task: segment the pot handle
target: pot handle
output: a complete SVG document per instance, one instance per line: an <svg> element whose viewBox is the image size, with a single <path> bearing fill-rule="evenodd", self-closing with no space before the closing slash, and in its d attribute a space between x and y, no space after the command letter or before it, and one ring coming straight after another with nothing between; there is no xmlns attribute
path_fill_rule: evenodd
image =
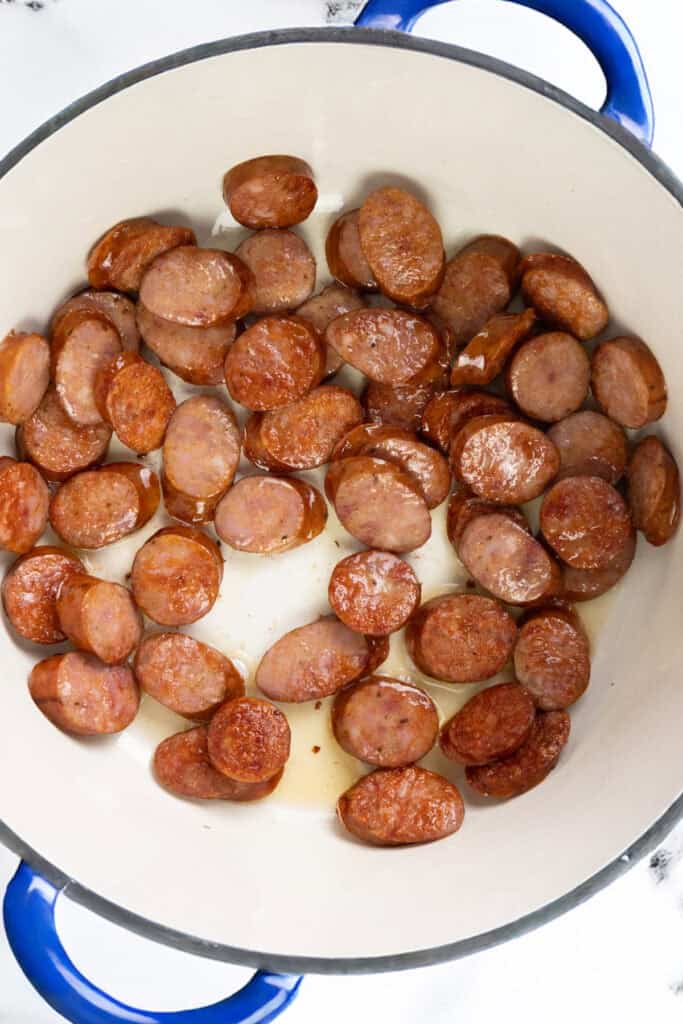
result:
<svg viewBox="0 0 683 1024"><path fill-rule="evenodd" d="M607 84L607 98L600 112L629 130L640 141L649 147L652 143L654 131L654 112L647 76L637 44L626 24L607 0L510 0L548 16L567 27L588 46L602 68ZM355 22L356 26L398 30L410 32L423 12L447 0L368 0Z"/></svg>
<svg viewBox="0 0 683 1024"><path fill-rule="evenodd" d="M56 1012L74 1024L248 1024L266 1024L276 1018L295 998L301 981L300 976L257 971L242 989L220 1002L192 1010L175 1012L154 1012L132 1008L111 997L86 979L72 963L57 934L53 911L61 891L23 861L6 889L4 904L4 921L9 944L27 979Z"/></svg>

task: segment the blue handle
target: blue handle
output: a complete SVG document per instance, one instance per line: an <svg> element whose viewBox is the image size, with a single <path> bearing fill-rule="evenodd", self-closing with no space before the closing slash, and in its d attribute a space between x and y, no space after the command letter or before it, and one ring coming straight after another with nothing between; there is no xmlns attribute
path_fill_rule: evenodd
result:
<svg viewBox="0 0 683 1024"><path fill-rule="evenodd" d="M223 1001L193 1010L174 1012L152 1012L131 1008L108 995L87 980L72 963L57 934L53 912L60 891L23 861L7 888L4 901L4 921L9 944L19 964L29 981L56 1012L75 1024L217 1024L267 1024L280 1014L296 996L302 977L258 971L242 989Z"/></svg>
<svg viewBox="0 0 683 1024"><path fill-rule="evenodd" d="M654 132L654 111L646 72L635 40L621 17L606 0L510 0L549 16L569 29L587 45L602 68L607 84L607 98L600 112L626 128L648 147L652 144ZM358 26L411 31L420 16L431 7L446 2L446 0L369 0L354 23Z"/></svg>

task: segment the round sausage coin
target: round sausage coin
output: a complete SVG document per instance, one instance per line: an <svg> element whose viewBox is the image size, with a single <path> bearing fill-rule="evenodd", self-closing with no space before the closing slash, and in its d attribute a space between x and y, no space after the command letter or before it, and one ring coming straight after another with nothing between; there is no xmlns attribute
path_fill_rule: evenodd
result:
<svg viewBox="0 0 683 1024"><path fill-rule="evenodd" d="M680 484L678 468L673 458L658 438L650 435L639 442L630 459L628 469L628 496L635 527L641 530L650 544L660 546L668 542L676 532L680 519Z"/></svg>
<svg viewBox="0 0 683 1024"><path fill-rule="evenodd" d="M112 288L135 295L139 291L143 275L154 259L164 252L177 246L195 245L196 241L194 233L189 227L162 225L150 218L142 217L122 221L110 228L95 244L88 255L87 264L88 281L93 288Z"/></svg>
<svg viewBox="0 0 683 1024"><path fill-rule="evenodd" d="M329 284L321 292L306 301L296 311L297 315L311 323L323 341L327 326L337 317L353 310L365 307L365 302L355 291L337 284ZM340 355L329 346L325 344L326 358L324 377L327 378L339 371L344 364Z"/></svg>
<svg viewBox="0 0 683 1024"><path fill-rule="evenodd" d="M289 726L285 715L273 704L268 701L247 697L239 697L223 703L213 716L208 728L208 751L211 762L220 772L238 782L257 783L271 778L282 770L289 756L291 739Z"/></svg>
<svg viewBox="0 0 683 1024"><path fill-rule="evenodd" d="M112 432L111 427L103 422L88 426L77 425L68 417L54 389L49 389L35 412L18 427L16 434L17 449L25 459L35 464L48 481L61 481L76 473L100 462L106 455Z"/></svg>
<svg viewBox="0 0 683 1024"><path fill-rule="evenodd" d="M159 487L156 475L145 467L123 463L78 473L62 484L52 499L49 512L51 526L64 541L74 547L92 549L100 548L119 540L145 524L156 510L159 500Z"/></svg>
<svg viewBox="0 0 683 1024"><path fill-rule="evenodd" d="M46 528L49 503L49 494L47 486L39 472L27 462L18 462L4 455L0 460L0 549L22 554L30 550L35 544Z"/></svg>
<svg viewBox="0 0 683 1024"><path fill-rule="evenodd" d="M538 540L530 535L527 525L522 525L504 510L499 510L495 513L476 515L463 529L457 549L460 560L471 575L480 585L500 600L510 604L524 605L558 593L561 588L561 569Z"/></svg>
<svg viewBox="0 0 683 1024"><path fill-rule="evenodd" d="M582 345L568 333L553 332L540 335L525 342L513 355L506 374L508 389L517 405L525 415L537 420L555 423L579 409L588 394L590 379L590 361Z"/></svg>
<svg viewBox="0 0 683 1024"><path fill-rule="evenodd" d="M218 385L224 382L224 363L227 352L236 335L236 325L234 321L209 327L193 327L181 325L152 314L139 302L137 306L137 324L145 343L157 357L162 364L183 380L196 385Z"/></svg>
<svg viewBox="0 0 683 1024"><path fill-rule="evenodd" d="M139 704L139 691L132 672L127 665L107 665L90 653L76 651L53 656L38 663L33 669L29 678L30 695L38 707L52 723L66 732L78 735L93 735L117 733L127 727L136 716Z"/></svg>
<svg viewBox="0 0 683 1024"><path fill-rule="evenodd" d="M325 340L345 361L366 375L371 380L392 385L407 383L434 360L442 347L437 331L429 321L415 313L400 309L361 308L338 317L330 323L325 332Z"/></svg>
<svg viewBox="0 0 683 1024"><path fill-rule="evenodd" d="M109 364L122 350L120 335L110 320L101 313L82 309L74 310L61 319L52 339L51 370L57 394L68 416L79 425L92 426L102 422L103 417L97 406L95 388L97 373Z"/></svg>
<svg viewBox="0 0 683 1024"><path fill-rule="evenodd" d="M142 634L142 619L128 590L122 585L80 573L69 576L63 583L57 597L56 607L60 627L67 638L77 647L95 655L106 664L115 664L125 660L138 644Z"/></svg>
<svg viewBox="0 0 683 1024"><path fill-rule="evenodd" d="M256 783L240 783L228 778L216 770L210 762L208 752L208 727L203 724L168 737L160 743L156 749L153 762L154 775L161 786L178 796L202 799L221 799L237 801L250 801L263 798L274 790L282 777L282 771L264 782Z"/></svg>
<svg viewBox="0 0 683 1024"><path fill-rule="evenodd" d="M35 643L44 644L58 643L66 639L59 622L56 607L56 600L62 586L72 575L85 571L78 558L65 550L54 546L40 546L34 548L13 563L3 580L2 589L2 601L10 625L21 636Z"/></svg>
<svg viewBox="0 0 683 1024"><path fill-rule="evenodd" d="M334 449L344 435L362 422L363 414L360 405L354 395L347 389L328 384L314 389L292 404L265 413L260 423L260 443L265 451L268 462L273 466L298 470L315 468L330 461Z"/></svg>
<svg viewBox="0 0 683 1024"><path fill-rule="evenodd" d="M332 712L332 726L336 740L346 752L369 764L387 768L396 768L411 764L425 756L434 745L438 732L438 713L433 701L424 691L409 683L387 677L371 676L361 682L355 683L338 693L334 701Z"/></svg>
<svg viewBox="0 0 683 1024"><path fill-rule="evenodd" d="M474 418L490 415L507 415L513 420L515 416L507 400L485 391L446 391L437 395L428 403L423 412L420 430L426 440L448 455L452 441L465 423Z"/></svg>
<svg viewBox="0 0 683 1024"><path fill-rule="evenodd" d="M537 706L546 711L564 709L575 703L587 688L590 676L590 651L587 637L576 614L552 608L536 610L521 624L514 653L515 674L519 681L526 687Z"/></svg>
<svg viewBox="0 0 683 1024"><path fill-rule="evenodd" d="M603 594L616 585L628 571L635 557L637 534L632 530L621 550L609 564L603 569L580 569L565 565L561 566L562 578L561 592L568 601L576 602L590 600Z"/></svg>
<svg viewBox="0 0 683 1024"><path fill-rule="evenodd" d="M313 539L321 533L327 521L327 507L321 494L311 485L301 480L258 475L241 478L221 499L215 511L214 525L219 538L236 550L259 554L277 554L299 546Z"/></svg>
<svg viewBox="0 0 683 1024"><path fill-rule="evenodd" d="M541 319L557 329L568 332L583 342L592 339L606 327L609 319L609 311L588 273L577 261L568 256L551 253L534 253L523 258L520 268L522 294L528 305L533 306Z"/></svg>
<svg viewBox="0 0 683 1024"><path fill-rule="evenodd" d="M217 600L223 572L222 558L216 543L199 530L190 527L174 526L159 530L137 552L132 569L132 589L137 604L150 619L164 626L179 626L193 623L209 612Z"/></svg>
<svg viewBox="0 0 683 1024"><path fill-rule="evenodd" d="M466 780L475 791L484 796L500 798L509 798L523 794L543 781L556 765L570 735L570 719L566 710L537 712L530 734L524 743L510 756L479 766L466 767Z"/></svg>
<svg viewBox="0 0 683 1024"><path fill-rule="evenodd" d="M619 337L600 344L593 353L591 369L591 386L595 399L606 415L624 427L638 429L662 417L667 407L667 393L666 384L660 365L649 347L639 339L627 337Z"/></svg>
<svg viewBox="0 0 683 1024"><path fill-rule="evenodd" d="M201 721L208 720L222 703L244 694L244 681L231 660L214 648L187 635L175 632L166 632L147 635L138 647L134 662L134 671L141 688L152 697L179 715Z"/></svg>
<svg viewBox="0 0 683 1024"><path fill-rule="evenodd" d="M191 245L184 245L166 251L155 259L145 273L140 286L140 301L152 314L186 326L207 327L238 319L251 310L254 282L252 273L238 257L223 250L201 248Z"/></svg>
<svg viewBox="0 0 683 1024"><path fill-rule="evenodd" d="M463 533L470 522L478 516L492 514L505 514L529 534L530 530L528 523L522 510L513 506L500 506L476 497L463 488L459 488L453 492L450 498L448 507L446 528L448 537L457 554Z"/></svg>
<svg viewBox="0 0 683 1024"><path fill-rule="evenodd" d="M282 312L295 309L310 297L315 286L316 266L313 256L305 242L291 231L275 229L265 229L250 236L237 247L236 254L250 269L254 277L253 299L251 313L257 315Z"/></svg>
<svg viewBox="0 0 683 1024"><path fill-rule="evenodd" d="M387 635L403 627L419 604L421 593L421 586L412 568L404 561L395 555L381 551L366 550L349 556L339 561L333 570L328 587L328 594L330 605L338 618L354 631L368 635Z"/></svg>
<svg viewBox="0 0 683 1024"><path fill-rule="evenodd" d="M581 569L605 569L627 544L632 530L631 515L621 495L609 484L600 477L579 476L562 480L553 485L544 496L540 512L540 529L547 542L562 560L570 566Z"/></svg>
<svg viewBox="0 0 683 1024"><path fill-rule="evenodd" d="M128 297L117 292L88 289L71 297L56 310L50 321L50 333L54 334L61 320L73 310L87 310L102 313L118 331L123 351L138 352L140 342L140 337L136 321L136 307Z"/></svg>
<svg viewBox="0 0 683 1024"><path fill-rule="evenodd" d="M225 362L225 377L228 389L233 399L253 411L265 411L290 404L306 394L321 381L325 366L325 349L317 333L309 322L297 316L272 315L260 319L241 334L228 351Z"/></svg>
<svg viewBox="0 0 683 1024"><path fill-rule="evenodd" d="M286 155L268 155L251 159L234 166L225 175L223 181L223 195L233 217L241 224L254 230L269 228L284 228L300 223L308 217L316 204L318 193L310 166L299 158Z"/></svg>
<svg viewBox="0 0 683 1024"><path fill-rule="evenodd" d="M330 272L334 278L351 288L356 288L366 291L376 291L378 287L361 246L359 224L360 210L356 209L342 214L332 225L326 238L326 258Z"/></svg>
<svg viewBox="0 0 683 1024"><path fill-rule="evenodd" d="M45 338L36 333L11 332L0 344L0 421L16 424L22 423L34 413L42 400L48 387L50 370L50 348Z"/></svg>
<svg viewBox="0 0 683 1024"><path fill-rule="evenodd" d="M602 414L588 410L574 413L551 427L547 435L555 445L560 455L559 477L585 475L601 477L611 484L617 483L625 471L627 459L627 444L625 432L620 426Z"/></svg>
<svg viewBox="0 0 683 1024"><path fill-rule="evenodd" d="M167 426L176 406L175 400L160 369L148 363L134 352L123 352L99 370L95 379L95 400L102 418L111 425L122 444L139 454L146 454L162 446Z"/></svg>
<svg viewBox="0 0 683 1024"><path fill-rule="evenodd" d="M452 760L465 765L485 764L498 758L510 756L528 738L535 719L535 706L528 692L516 682L507 682L491 686L475 695L443 726L440 736L440 745L445 756Z"/></svg>

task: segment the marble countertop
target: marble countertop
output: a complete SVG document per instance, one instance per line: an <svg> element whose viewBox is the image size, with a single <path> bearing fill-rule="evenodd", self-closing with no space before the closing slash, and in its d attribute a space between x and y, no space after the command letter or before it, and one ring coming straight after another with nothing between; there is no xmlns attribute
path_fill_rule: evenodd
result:
<svg viewBox="0 0 683 1024"><path fill-rule="evenodd" d="M675 1024L683 1013L683 825L678 827L655 853L588 902L530 935L458 962L390 976L307 978L296 1003L283 1019L298 1024L385 1021L442 1023L524 1018L525 1024L575 1024L577 1019ZM215 38L274 27L349 23L363 0L251 0L248 4L219 0L0 0L0 153L4 153L36 126L70 101L118 73L166 53ZM158 946L108 924L65 900L58 913L63 941L76 962L95 982L131 1004L175 1010L221 998L243 981L248 972ZM600 103L601 78L589 53L563 30L536 15L493 0L465 0L432 11L417 26L420 33L489 52L534 71L594 105ZM639 41L650 76L658 121L654 148L683 177L683 133L680 128L680 37L683 21L679 0L614 0ZM0 1022L46 1024L59 1019L35 994L17 968L0 931ZM10 877L17 860L0 846L0 891Z"/></svg>

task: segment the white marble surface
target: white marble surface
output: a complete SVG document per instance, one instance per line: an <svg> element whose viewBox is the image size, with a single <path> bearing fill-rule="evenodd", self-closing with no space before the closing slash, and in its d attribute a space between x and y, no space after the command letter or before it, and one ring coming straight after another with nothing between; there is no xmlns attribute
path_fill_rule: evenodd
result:
<svg viewBox="0 0 683 1024"><path fill-rule="evenodd" d="M285 1018L295 1024L390 1021L400 1024L422 1020L435 1024L457 1021L522 1020L527 1024L575 1024L576 1020L618 1020L626 1024L656 1019L659 1024L678 1023L683 1012L683 827L679 827L655 854L587 903L531 935L459 962L391 976L305 979L299 999ZM360 0L191 0L0 0L0 153L4 153L32 129L71 100L125 69L188 45L238 33L276 27L349 22ZM59 913L63 941L80 967L103 987L130 1003L167 1010L197 1005L225 996L248 975L244 970L188 956L135 937L64 901ZM431 12L419 24L420 33L489 52L530 69L597 106L603 85L595 64L582 46L545 19L495 0L460 0ZM683 177L683 135L680 116L681 69L679 44L683 21L679 0L617 0L617 5L638 38L651 79L657 115L656 150ZM0 933L0 1022L45 1024L59 1020L24 981ZM17 860L0 847L0 891L13 872Z"/></svg>

